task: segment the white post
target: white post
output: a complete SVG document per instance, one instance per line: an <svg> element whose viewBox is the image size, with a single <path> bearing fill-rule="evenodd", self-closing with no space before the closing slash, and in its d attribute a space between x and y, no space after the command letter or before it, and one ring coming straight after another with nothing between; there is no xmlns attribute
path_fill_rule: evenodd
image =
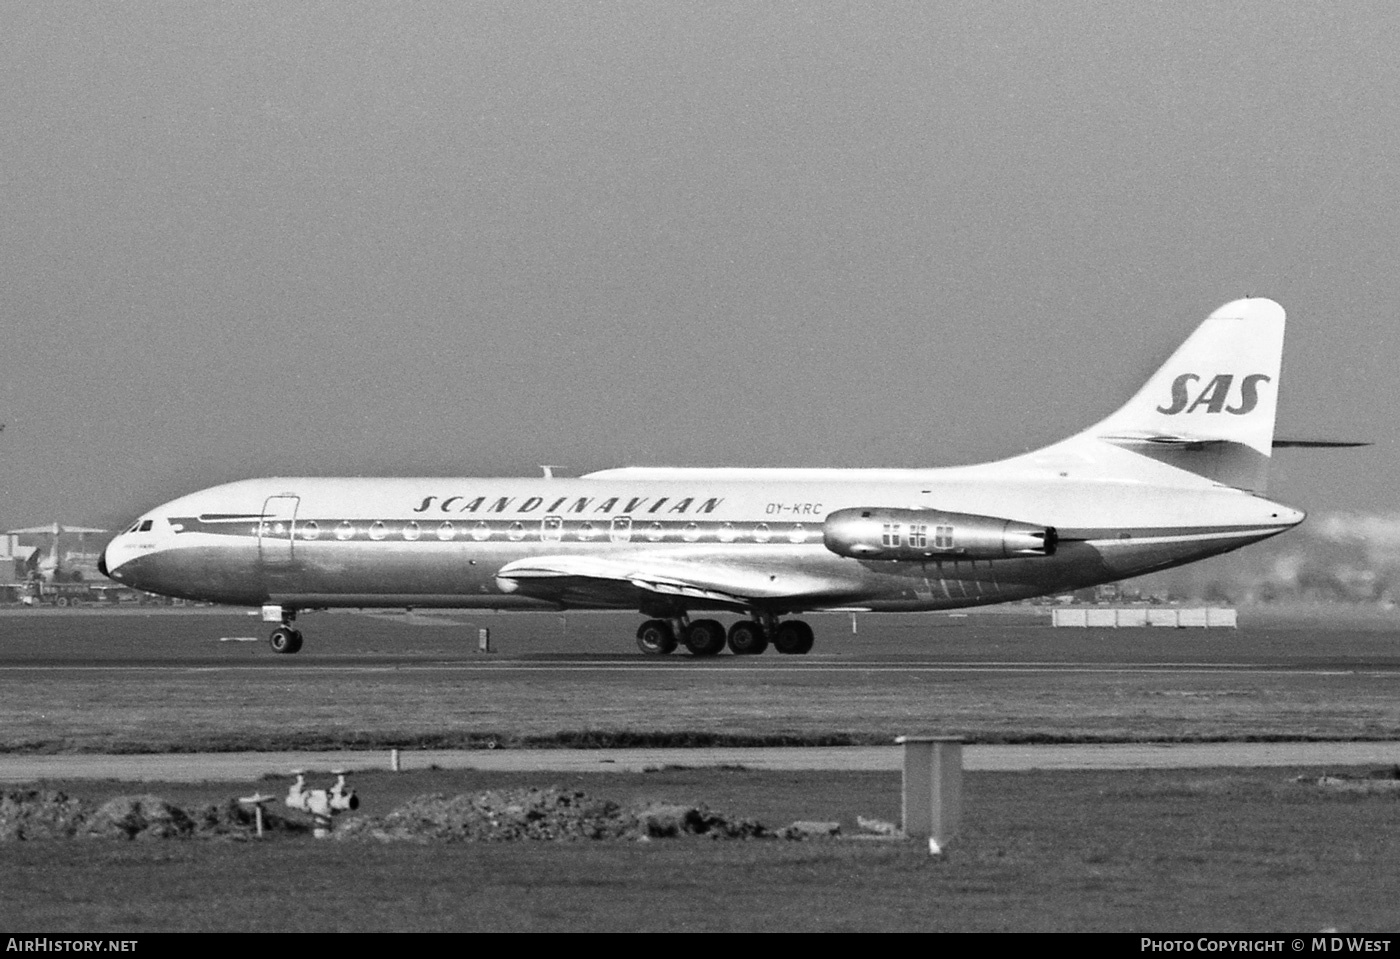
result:
<svg viewBox="0 0 1400 959"><path fill-rule="evenodd" d="M960 826L962 799L962 740L956 737L924 737L904 736L895 741L904 746L903 791L903 828L905 836L928 839L930 855L941 855Z"/></svg>
<svg viewBox="0 0 1400 959"><path fill-rule="evenodd" d="M390 770L395 773L400 772L400 754L398 748L392 748L390 756Z"/></svg>
<svg viewBox="0 0 1400 959"><path fill-rule="evenodd" d="M492 652L490 640L490 632L489 628L480 628L478 631L478 636L479 652L488 653Z"/></svg>

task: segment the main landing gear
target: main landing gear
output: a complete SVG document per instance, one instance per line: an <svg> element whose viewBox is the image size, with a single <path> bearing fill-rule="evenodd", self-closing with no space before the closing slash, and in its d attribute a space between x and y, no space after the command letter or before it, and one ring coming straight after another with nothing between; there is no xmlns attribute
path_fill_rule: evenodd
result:
<svg viewBox="0 0 1400 959"><path fill-rule="evenodd" d="M683 644L694 657L708 657L718 655L727 646L734 655L759 655L771 646L780 654L808 654L814 646L814 631L805 621L792 619L780 622L770 616L736 622L726 631L718 621L707 619L691 621L683 616L672 620L650 619L641 624L637 632L637 643L640 650L647 655L667 655Z"/></svg>

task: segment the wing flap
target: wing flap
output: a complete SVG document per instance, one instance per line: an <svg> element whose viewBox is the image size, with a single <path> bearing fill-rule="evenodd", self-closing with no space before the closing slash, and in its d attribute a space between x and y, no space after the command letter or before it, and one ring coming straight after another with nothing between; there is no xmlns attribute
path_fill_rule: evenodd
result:
<svg viewBox="0 0 1400 959"><path fill-rule="evenodd" d="M803 575L772 573L709 562L668 560L651 557L550 556L517 560L502 567L496 577L501 590L548 598L587 590L592 582L600 599L616 596L616 586L624 583L643 593L708 601L745 608L753 603L833 593L833 583Z"/></svg>

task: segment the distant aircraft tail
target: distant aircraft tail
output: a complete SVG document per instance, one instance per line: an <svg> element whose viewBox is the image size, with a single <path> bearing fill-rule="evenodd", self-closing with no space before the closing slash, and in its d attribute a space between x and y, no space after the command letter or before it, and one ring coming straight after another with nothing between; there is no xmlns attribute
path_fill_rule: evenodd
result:
<svg viewBox="0 0 1400 959"><path fill-rule="evenodd" d="M1062 442L1016 460L1094 464L1093 472L1117 477L1150 479L1163 477L1159 464L1222 484L1262 494L1265 490L1273 440L1286 315L1281 305L1263 297L1232 301L1212 313L1122 408L1089 429ZM1136 454L1127 458L1109 450Z"/></svg>

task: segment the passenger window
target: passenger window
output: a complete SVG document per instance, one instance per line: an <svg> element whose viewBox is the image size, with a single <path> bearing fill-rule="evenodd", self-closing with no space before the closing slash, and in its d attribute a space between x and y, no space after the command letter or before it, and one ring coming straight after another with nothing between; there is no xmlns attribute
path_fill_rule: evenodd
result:
<svg viewBox="0 0 1400 959"><path fill-rule="evenodd" d="M455 534L455 530L451 521L445 521L436 529L436 535L439 540L444 542L452 540Z"/></svg>
<svg viewBox="0 0 1400 959"><path fill-rule="evenodd" d="M370 539L374 541L381 541L387 536L387 529L386 524L382 521L376 521L370 526L368 534Z"/></svg>
<svg viewBox="0 0 1400 959"><path fill-rule="evenodd" d="M416 522L410 522L404 527L402 535L405 541L415 541L419 539L421 534L421 530L419 526Z"/></svg>
<svg viewBox="0 0 1400 959"><path fill-rule="evenodd" d="M336 540L346 541L354 537L356 531L354 526L349 520L340 522L335 531Z"/></svg>
<svg viewBox="0 0 1400 959"><path fill-rule="evenodd" d="M303 523L300 528L304 540L315 541L319 536L320 532L318 523L314 520Z"/></svg>
<svg viewBox="0 0 1400 959"><path fill-rule="evenodd" d="M472 539L477 542L487 541L491 535L491 530L488 524L484 521L479 521L473 528L471 534Z"/></svg>
<svg viewBox="0 0 1400 959"><path fill-rule="evenodd" d="M754 541L758 543L765 543L769 541L771 534L770 527L765 523L760 523L755 526L753 534Z"/></svg>

